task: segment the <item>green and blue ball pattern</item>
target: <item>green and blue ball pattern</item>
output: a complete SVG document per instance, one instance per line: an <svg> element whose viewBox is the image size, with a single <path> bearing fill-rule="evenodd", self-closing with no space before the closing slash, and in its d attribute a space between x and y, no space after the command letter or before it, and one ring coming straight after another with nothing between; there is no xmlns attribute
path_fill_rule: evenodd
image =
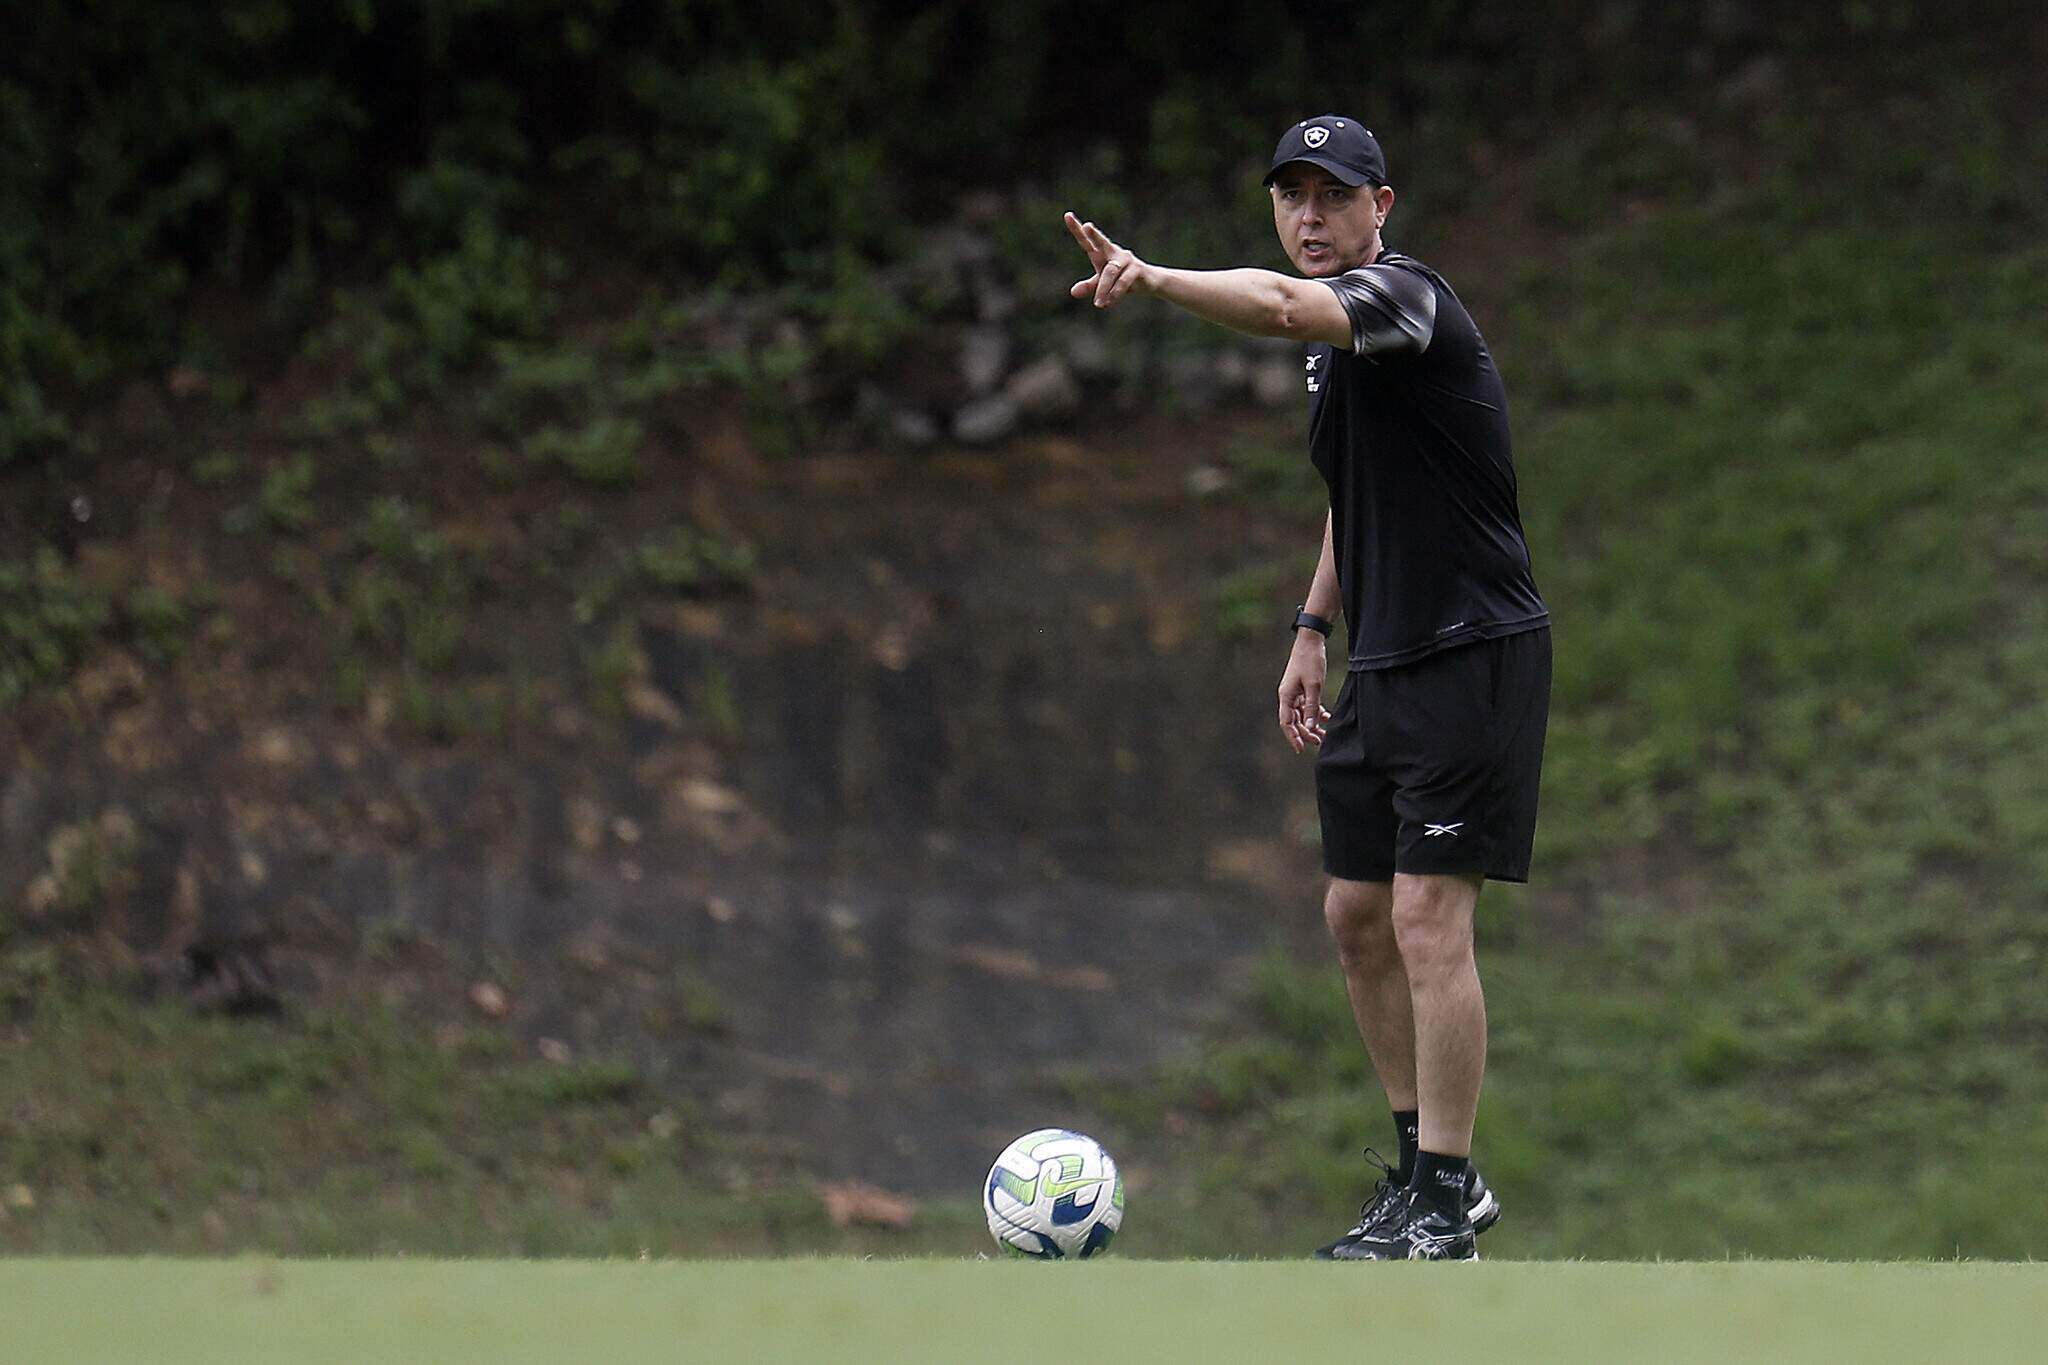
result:
<svg viewBox="0 0 2048 1365"><path fill-rule="evenodd" d="M1029 1133L1012 1142L995 1161L984 1187L984 1210L991 1234L1007 1252L1042 1259L1086 1258L1106 1249L1121 1224L1124 1208L1123 1182L1113 1159L1101 1145L1084 1134L1050 1127Z"/></svg>

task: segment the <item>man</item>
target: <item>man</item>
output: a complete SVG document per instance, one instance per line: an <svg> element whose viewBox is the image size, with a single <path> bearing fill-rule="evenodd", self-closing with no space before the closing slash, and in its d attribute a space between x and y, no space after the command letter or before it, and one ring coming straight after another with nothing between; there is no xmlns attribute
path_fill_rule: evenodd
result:
<svg viewBox="0 0 2048 1365"><path fill-rule="evenodd" d="M1395 201L1378 141L1356 120L1329 115L1301 122L1281 137L1266 179L1280 242L1303 279L1263 270L1188 271L1148 264L1069 212L1065 220L1093 268L1070 292L1103 308L1146 294L1248 335L1292 338L1305 343L1311 456L1331 495L1320 562L1293 627L1294 643L1278 692L1278 724L1297 753L1313 750L1328 890L1325 905L1357 1025L1393 1111L1400 1153L1349 1231L1315 1253L1325 1259L1477 1259L1475 1236L1499 1218L1499 1204L1470 1164L1470 1144L1485 1060L1486 1012L1473 957L1472 918L1483 879L1527 880L1550 683L1549 614L1535 586L1519 517L1503 386L1476 326L1440 274L1384 245L1380 234ZM1349 626L1349 666L1334 712L1323 709L1325 639L1340 608Z"/></svg>

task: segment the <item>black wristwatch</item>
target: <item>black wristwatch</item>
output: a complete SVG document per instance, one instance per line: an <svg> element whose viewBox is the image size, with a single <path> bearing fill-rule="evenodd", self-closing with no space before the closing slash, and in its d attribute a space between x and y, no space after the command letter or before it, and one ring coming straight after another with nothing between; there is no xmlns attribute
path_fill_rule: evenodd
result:
<svg viewBox="0 0 2048 1365"><path fill-rule="evenodd" d="M1292 629L1295 633L1304 627L1316 631L1326 638L1330 636L1332 629L1332 624L1329 620L1308 612L1304 605L1298 606Z"/></svg>

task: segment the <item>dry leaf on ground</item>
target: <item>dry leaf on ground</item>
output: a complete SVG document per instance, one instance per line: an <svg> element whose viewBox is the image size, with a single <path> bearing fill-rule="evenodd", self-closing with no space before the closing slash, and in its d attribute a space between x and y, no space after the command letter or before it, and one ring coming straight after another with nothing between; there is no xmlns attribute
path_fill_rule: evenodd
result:
<svg viewBox="0 0 2048 1365"><path fill-rule="evenodd" d="M915 1202L876 1187L858 1182L840 1182L824 1184L820 1190L828 1215L835 1226L861 1225L887 1227L906 1227L911 1222L915 1212Z"/></svg>

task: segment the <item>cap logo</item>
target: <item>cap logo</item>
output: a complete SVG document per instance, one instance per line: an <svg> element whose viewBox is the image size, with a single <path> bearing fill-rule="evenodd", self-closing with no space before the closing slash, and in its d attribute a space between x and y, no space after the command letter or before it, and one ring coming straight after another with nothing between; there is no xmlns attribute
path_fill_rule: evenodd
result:
<svg viewBox="0 0 2048 1365"><path fill-rule="evenodd" d="M1329 135L1329 129L1320 126L1307 129L1304 134L1304 140L1307 146L1312 149L1321 147L1327 140Z"/></svg>

